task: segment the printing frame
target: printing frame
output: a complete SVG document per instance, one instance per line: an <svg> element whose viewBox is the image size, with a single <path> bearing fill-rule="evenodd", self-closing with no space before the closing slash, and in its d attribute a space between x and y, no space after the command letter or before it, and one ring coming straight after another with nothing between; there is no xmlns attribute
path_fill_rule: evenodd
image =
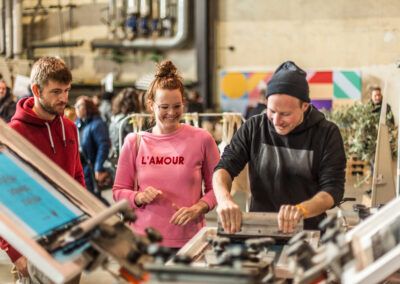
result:
<svg viewBox="0 0 400 284"><path fill-rule="evenodd" d="M386 229L400 218L400 199L396 197L377 212L369 217L364 221L346 234L346 241L350 243L354 256L354 261L345 266L342 276L342 283L377 283L385 279L400 269L400 244L399 242L391 249L378 258L374 260L372 238L379 232Z"/></svg>
<svg viewBox="0 0 400 284"><path fill-rule="evenodd" d="M22 160L29 164L42 175L49 179L55 185L55 189L68 198L77 207L90 217L106 209L106 207L101 202L63 170L35 147L21 135L12 129L4 122L0 119L0 147L6 147L16 154ZM82 255L73 260L62 263L53 258L51 254L44 249L40 244L30 237L28 231L16 226L12 219L4 211L0 216L0 232L2 232L2 238L19 251L39 270L45 273L50 279L56 283L63 283L72 279L83 270L89 260ZM116 221L117 217L112 217L116 219L110 221Z"/></svg>

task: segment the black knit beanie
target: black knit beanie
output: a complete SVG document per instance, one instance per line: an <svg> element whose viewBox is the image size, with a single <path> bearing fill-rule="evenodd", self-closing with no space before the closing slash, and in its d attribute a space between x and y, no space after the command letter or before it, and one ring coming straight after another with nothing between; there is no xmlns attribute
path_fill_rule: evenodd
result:
<svg viewBox="0 0 400 284"><path fill-rule="evenodd" d="M267 86L267 91L266 95L267 99L270 95L277 94L286 94L297 98L305 102L310 102L309 92L309 88L308 83L306 79L306 72L297 66L294 62L290 61L286 61L279 66L274 73Z"/></svg>

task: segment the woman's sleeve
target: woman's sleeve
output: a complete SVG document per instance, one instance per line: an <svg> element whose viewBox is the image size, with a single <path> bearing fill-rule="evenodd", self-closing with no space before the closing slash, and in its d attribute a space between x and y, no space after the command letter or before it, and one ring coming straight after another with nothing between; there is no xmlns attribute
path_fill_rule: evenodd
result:
<svg viewBox="0 0 400 284"><path fill-rule="evenodd" d="M219 161L220 157L219 151L217 145L212 136L208 132L205 138L205 143L203 143L204 151L204 160L202 168L202 173L204 184L204 194L201 200L207 203L209 207L209 210L212 210L217 204L212 185L212 178L214 170Z"/></svg>
<svg viewBox="0 0 400 284"><path fill-rule="evenodd" d="M114 183L112 191L113 191L113 199L116 201L123 199L127 199L131 206L131 208L138 208L134 201L137 192L134 187L135 183L136 172L135 168L136 158L136 134L129 134L126 138L124 143L118 160L118 164Z"/></svg>

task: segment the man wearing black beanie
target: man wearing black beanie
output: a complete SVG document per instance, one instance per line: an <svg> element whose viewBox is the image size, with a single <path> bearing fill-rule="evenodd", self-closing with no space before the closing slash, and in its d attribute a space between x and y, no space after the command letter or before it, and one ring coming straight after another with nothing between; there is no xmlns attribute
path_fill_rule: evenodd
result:
<svg viewBox="0 0 400 284"><path fill-rule="evenodd" d="M304 229L318 229L319 222L326 216L325 211L336 205L343 199L346 161L343 143L338 127L333 123L326 120L323 114L310 104L309 89L305 71L300 68L292 61L286 61L279 66L269 81L266 94L267 102L267 110L266 114L257 115L248 120L237 132L230 143L225 149L220 161L215 170L213 178L213 187L218 203L217 212L224 228L229 233L234 233L240 231L242 214L238 206L232 199L230 195L232 181L249 162L249 169L250 187L252 195L250 207L250 212L278 212L278 222L280 230L285 233L291 233L300 220L304 219Z"/></svg>

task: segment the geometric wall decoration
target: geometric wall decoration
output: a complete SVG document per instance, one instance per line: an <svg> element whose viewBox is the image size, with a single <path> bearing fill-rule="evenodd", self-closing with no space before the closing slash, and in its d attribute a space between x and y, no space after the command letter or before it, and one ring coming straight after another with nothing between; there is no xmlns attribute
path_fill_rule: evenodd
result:
<svg viewBox="0 0 400 284"><path fill-rule="evenodd" d="M340 102L346 103L361 99L361 73L358 71L307 71L307 80L309 84L311 103L319 109L323 108L330 109ZM260 96L262 95L273 72L240 72L220 71L219 90L222 111L231 111L245 113L248 106L255 106Z"/></svg>
<svg viewBox="0 0 400 284"><path fill-rule="evenodd" d="M317 71L319 72L311 71L307 71L307 80L309 84L310 96L311 102L316 108L321 109L325 109L330 110L332 107L332 100L333 86L332 82L333 80L333 76L331 71Z"/></svg>
<svg viewBox="0 0 400 284"><path fill-rule="evenodd" d="M333 76L333 80L334 90L333 95L334 99L346 99L361 100L361 75L359 71L334 71Z"/></svg>
<svg viewBox="0 0 400 284"><path fill-rule="evenodd" d="M273 72L232 72L220 71L220 86L219 88L221 107L223 111L229 111L238 112L245 114L248 105L255 106L260 96L264 95L264 91L267 83Z"/></svg>

